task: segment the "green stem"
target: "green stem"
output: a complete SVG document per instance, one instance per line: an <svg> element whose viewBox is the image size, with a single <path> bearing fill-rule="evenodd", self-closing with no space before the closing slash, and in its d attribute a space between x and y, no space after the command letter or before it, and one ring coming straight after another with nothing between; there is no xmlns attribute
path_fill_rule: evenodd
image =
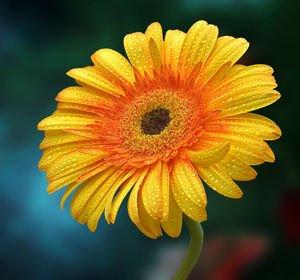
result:
<svg viewBox="0 0 300 280"><path fill-rule="evenodd" d="M195 265L200 255L203 243L203 232L201 224L191 219L185 215L184 216L184 220L189 230L190 234L190 242L186 256L174 279L175 280L186 280Z"/></svg>

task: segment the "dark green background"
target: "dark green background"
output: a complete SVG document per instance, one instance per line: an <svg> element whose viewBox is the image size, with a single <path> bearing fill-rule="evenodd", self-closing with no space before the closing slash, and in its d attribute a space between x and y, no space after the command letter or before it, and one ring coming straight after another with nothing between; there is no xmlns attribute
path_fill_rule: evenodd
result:
<svg viewBox="0 0 300 280"><path fill-rule="evenodd" d="M143 236L130 221L124 206L118 216L116 225L108 227L103 218L96 233L92 233L71 218L68 205L62 213L58 205L63 191L47 195L45 174L36 168L42 152L37 149L44 135L36 130L37 122L54 111L56 104L54 99L58 92L67 86L74 85L74 81L65 75L70 68L91 65L90 56L99 48L112 48L124 54L122 43L125 34L137 31L144 31L151 22L160 21L164 30L175 29L186 31L196 20L203 19L218 26L221 34L247 38L250 43L250 48L242 60L246 65L260 63L271 65L275 71L275 75L282 98L270 107L258 111L271 118L282 128L283 134L281 139L270 144L276 154L276 163L256 167L259 174L255 181L239 183L245 194L241 200L234 200L225 198L208 189L208 221L203 224L207 244L214 244L214 240L221 239L228 249L214 251L208 248L203 255L198 269L190 279L218 279L208 275L228 269L226 262L235 264L237 275L221 273L221 279L295 279L300 276L298 267L299 259L299 118L299 1L251 1L215 0L199 1L195 0L167 1L77 1L66 0L62 1L0 1L0 80L1 90L0 125L0 222L0 279L153 279L162 280L171 278L161 272L177 269L172 258L180 257L186 248L188 236L185 227L179 239L164 237L154 241ZM246 266L238 267L240 257L230 255L231 250L245 237L262 242L261 256L256 258ZM208 264L208 256L212 251L217 257ZM251 244L246 240L245 245L251 248ZM240 253L243 257L249 253ZM161 271L157 269L160 263Z"/></svg>

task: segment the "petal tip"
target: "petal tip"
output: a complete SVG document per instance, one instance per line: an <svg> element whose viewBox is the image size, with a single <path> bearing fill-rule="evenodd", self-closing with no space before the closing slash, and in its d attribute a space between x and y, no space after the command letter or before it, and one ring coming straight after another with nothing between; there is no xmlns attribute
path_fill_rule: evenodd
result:
<svg viewBox="0 0 300 280"><path fill-rule="evenodd" d="M55 192L55 190L52 186L50 182L47 188L47 193L50 194L54 192Z"/></svg>
<svg viewBox="0 0 300 280"><path fill-rule="evenodd" d="M74 68L66 72L66 75L72 78L73 78L74 74L74 71L76 73L78 68Z"/></svg>

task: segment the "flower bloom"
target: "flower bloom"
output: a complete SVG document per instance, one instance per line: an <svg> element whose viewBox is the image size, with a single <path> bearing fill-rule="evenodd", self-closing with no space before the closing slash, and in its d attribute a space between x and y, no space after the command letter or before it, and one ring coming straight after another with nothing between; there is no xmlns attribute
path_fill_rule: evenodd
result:
<svg viewBox="0 0 300 280"><path fill-rule="evenodd" d="M194 220L201 222L207 219L206 208L207 202L203 182L222 195L233 198L241 198L242 192L234 181L247 181L256 177L256 171L250 166L274 161L274 154L264 140L273 140L280 137L281 131L275 123L267 118L249 112L266 106L276 101L281 96L277 91L272 67L264 65L247 66L235 64L246 51L249 45L245 39L228 36L218 37L218 27L199 20L185 33L178 30L167 30L164 39L160 23L152 23L144 34L139 32L124 36L124 45L129 61L117 52L110 49L101 49L92 55L93 66L73 69L66 73L80 85L69 87L60 92L56 98L58 105L54 113L40 122L37 129L45 131L45 137L40 146L44 151L38 167L47 172L49 194L67 185L61 204L62 208L67 197L76 190L71 202L71 215L81 224L86 223L90 231L95 231L100 217L103 212L108 223L114 223L121 203L128 194L128 213L134 224L148 237L156 238L162 234L162 228L170 237L177 237L181 231L183 213Z"/></svg>

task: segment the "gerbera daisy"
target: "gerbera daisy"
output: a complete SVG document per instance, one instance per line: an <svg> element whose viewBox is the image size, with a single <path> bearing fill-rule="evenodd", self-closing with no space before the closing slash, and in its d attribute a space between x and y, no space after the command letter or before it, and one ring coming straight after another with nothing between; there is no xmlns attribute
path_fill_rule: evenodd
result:
<svg viewBox="0 0 300 280"><path fill-rule="evenodd" d="M203 181L214 190L227 197L240 198L243 193L234 181L247 181L256 177L256 171L250 166L274 161L274 154L264 140L273 140L280 137L281 131L274 122L265 117L249 112L266 106L276 101L281 96L277 91L272 67L264 65L244 66L236 63L246 51L249 45L245 39L228 36L218 37L218 27L199 20L185 33L178 30L168 30L164 38L160 23L152 23L144 34L139 32L124 36L124 45L129 61L119 53L110 49L101 49L92 55L93 66L73 69L66 73L80 85L67 88L60 92L56 98L58 105L54 113L40 122L37 129L45 131L45 137L40 146L44 151L38 168L47 172L49 194L67 185L61 204L62 208L67 197L76 190L71 202L71 215L81 224L86 223L90 231L95 231L100 217L104 212L107 223L114 223L121 203L128 194L128 213L134 224L148 237L156 238L162 234L162 228L170 237L178 237L181 231L183 213L199 223L207 219L206 208L207 202Z"/></svg>

